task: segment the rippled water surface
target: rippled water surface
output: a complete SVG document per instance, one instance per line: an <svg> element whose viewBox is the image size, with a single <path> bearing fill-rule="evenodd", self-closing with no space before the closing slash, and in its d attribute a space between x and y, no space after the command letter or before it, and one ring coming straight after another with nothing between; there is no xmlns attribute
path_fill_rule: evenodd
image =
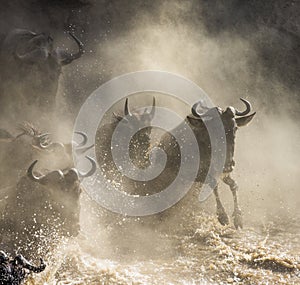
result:
<svg viewBox="0 0 300 285"><path fill-rule="evenodd" d="M230 226L226 227L220 226L213 215L203 213L182 217L176 224L162 221L155 225L148 226L142 225L137 226L131 221L124 220L115 226L105 228L106 235L101 242L88 236L81 236L65 243L57 250L48 255L48 269L41 274L31 277L26 284L150 284L300 284L300 228L296 220L271 222L266 224L248 225L242 230L237 231Z"/></svg>

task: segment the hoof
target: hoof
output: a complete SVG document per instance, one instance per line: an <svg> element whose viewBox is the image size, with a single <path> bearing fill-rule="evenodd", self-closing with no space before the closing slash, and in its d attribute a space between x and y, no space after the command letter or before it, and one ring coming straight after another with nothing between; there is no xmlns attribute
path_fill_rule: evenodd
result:
<svg viewBox="0 0 300 285"><path fill-rule="evenodd" d="M224 226L229 224L229 218L224 209L221 209L217 211L217 216L218 220L220 223L220 224Z"/></svg>
<svg viewBox="0 0 300 285"><path fill-rule="evenodd" d="M243 226L242 217L242 213L240 209L236 210L233 213L233 220L235 228L237 229L241 228L242 230Z"/></svg>

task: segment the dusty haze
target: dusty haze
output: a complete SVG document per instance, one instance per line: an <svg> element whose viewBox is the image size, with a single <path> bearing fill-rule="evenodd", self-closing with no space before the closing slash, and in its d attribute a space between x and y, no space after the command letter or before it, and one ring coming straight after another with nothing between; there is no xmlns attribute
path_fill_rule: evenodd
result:
<svg viewBox="0 0 300 285"><path fill-rule="evenodd" d="M63 1L63 5L55 1L23 1L21 5L16 1L1 1L0 30L2 37L13 27L28 28L38 32L45 31L51 32L57 44L74 48L70 40L65 39L64 30L70 26L84 43L86 52L82 58L63 68L58 91L56 114L47 114L41 121L38 112L32 112L32 106L24 106L24 115L20 120L28 113L29 119L35 119L41 129L53 131L55 139L67 142L71 140L72 126L78 110L89 94L106 81L124 73L151 69L176 73L195 82L208 94L215 104L224 108L230 105L239 108L244 108L238 99L242 97L249 100L257 114L251 124L238 130L235 159L236 167L233 173L240 187L239 196L244 215L244 225L263 225L270 222L288 223L300 216L300 172L299 161L300 157L299 96L299 54L300 40L299 5L294 1L272 1L268 4L260 1L191 1L140 1L103 0L99 1ZM96 216L97 212L90 212L86 206L91 203L85 196L83 200L82 222L87 231L93 229L93 221L102 218ZM232 197L227 187L221 186L222 195L225 199L225 207L232 207ZM213 196L202 207L214 215L215 210ZM150 242L154 237L149 229L140 229L140 235ZM3 118L0 126L14 128L15 122L8 121ZM99 239L106 239L105 232L101 232ZM157 103L164 102L165 98L159 97ZM166 241L162 246L171 246L171 242ZM143 100L135 102L139 107ZM53 118L50 124L47 116ZM146 100L151 104L152 97ZM134 108L134 101L129 104ZM178 105L171 107L182 108Z"/></svg>

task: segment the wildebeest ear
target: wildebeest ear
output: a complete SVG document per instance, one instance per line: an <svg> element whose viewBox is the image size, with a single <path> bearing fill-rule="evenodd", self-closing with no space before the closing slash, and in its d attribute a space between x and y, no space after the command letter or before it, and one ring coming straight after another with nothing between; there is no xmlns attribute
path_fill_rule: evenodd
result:
<svg viewBox="0 0 300 285"><path fill-rule="evenodd" d="M187 117L187 118L191 125L195 126L200 127L204 126L206 122L211 120L214 118L207 116L207 117L205 116L201 118L196 118L188 116Z"/></svg>
<svg viewBox="0 0 300 285"><path fill-rule="evenodd" d="M189 116L187 116L187 120L192 124L190 125L194 125L194 126L199 124L200 118L196 118Z"/></svg>
<svg viewBox="0 0 300 285"><path fill-rule="evenodd" d="M256 113L256 112L250 115L239 118L234 119L236 120L236 122L237 126L240 127L247 125L253 118Z"/></svg>
<svg viewBox="0 0 300 285"><path fill-rule="evenodd" d="M123 117L113 112L113 116L119 121L120 121L124 118Z"/></svg>

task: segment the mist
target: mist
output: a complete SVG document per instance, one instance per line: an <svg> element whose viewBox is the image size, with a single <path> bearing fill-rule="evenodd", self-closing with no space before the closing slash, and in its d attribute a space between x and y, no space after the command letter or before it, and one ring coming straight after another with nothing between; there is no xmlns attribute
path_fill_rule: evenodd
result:
<svg viewBox="0 0 300 285"><path fill-rule="evenodd" d="M297 81L293 79L297 76L299 69L297 49L297 30L291 34L291 29L298 27L296 22L292 28L292 22L280 24L276 19L295 13L289 6L284 10L274 10L266 6L264 13L273 12L274 24L261 21L267 17L257 6L253 13L258 13L256 22L243 18L251 9L245 5L236 9L237 13L235 23L227 23L232 12L224 3L212 13L205 4L200 2L162 1L149 7L131 6L114 6L120 14L114 21L110 19L105 40L101 41L102 34L95 31L99 27L91 21L90 29L95 41L100 39L100 43L96 45L86 54L82 64L84 90L98 85L94 81L109 79L127 72L142 70L163 70L181 75L197 83L210 97L217 106L225 107L231 105L237 108L241 106L239 100L240 96L250 100L257 114L253 122L248 126L238 130L236 156L237 165L234 174L240 186L240 198L251 220L257 220L256 214L263 219L274 214L284 214L285 218L294 216L295 212L299 212L298 205L300 197L298 189L299 179L299 128L297 122L299 115L299 100L296 89ZM94 6L93 13L98 14L102 7L99 3ZM128 18L128 7L132 8L132 16ZM284 63L284 54L289 62L293 57L293 62ZM125 24L120 30L120 22ZM228 6L236 4L233 0ZM223 192L230 192L226 188ZM287 14L278 14L283 11ZM123 15L125 22L121 21ZM216 19L220 15L220 20Z"/></svg>
<svg viewBox="0 0 300 285"><path fill-rule="evenodd" d="M236 164L233 175L239 186L239 199L246 226L261 225L271 222L288 223L300 216L300 194L299 190L300 176L300 128L298 122L300 115L299 79L300 75L300 25L299 18L300 6L294 1L272 1L266 4L259 1L189 1L171 0L140 1L103 0L95 1L25 1L21 4L16 1L1 1L0 24L1 40L13 28L27 28L37 32L46 31L53 35L55 45L71 50L75 48L64 32L68 29L76 33L85 45L85 54L75 62L62 68L56 98L56 109L45 114L30 105L24 107L24 114L13 114L14 122L1 117L1 127L16 132L15 123L25 120L33 121L44 131L52 131L54 140L70 142L76 116L81 106L92 92L107 81L122 74L143 70L157 70L171 72L190 79L203 89L216 106L224 108L230 105L242 110L241 97L249 100L256 115L250 125L237 130L235 157ZM88 250L96 256L99 252L94 252L87 243L91 239L103 246L101 255L110 256L115 249L109 247L112 232L104 230L101 219L102 210L83 193L81 220L84 231L92 235L95 225L99 226L99 231L93 237L89 236L86 242ZM154 232L145 227L128 225L127 233L137 231L136 240L148 241L145 246L126 240L122 246L130 248L136 246L135 250L144 255L150 254L153 241L157 238L156 245L163 241ZM221 183L221 195L227 208L233 210L232 196L227 186ZM208 213L215 214L215 200L213 196L199 206ZM166 238L157 251L161 251L163 247L172 255L173 242ZM131 108L143 106L144 98L129 101ZM189 112L185 106L172 102L172 109ZM157 106L166 105L167 99L160 95L157 99ZM152 95L146 98L147 103L152 101ZM176 225L176 221L170 221L170 227ZM115 237L117 244L120 237Z"/></svg>

